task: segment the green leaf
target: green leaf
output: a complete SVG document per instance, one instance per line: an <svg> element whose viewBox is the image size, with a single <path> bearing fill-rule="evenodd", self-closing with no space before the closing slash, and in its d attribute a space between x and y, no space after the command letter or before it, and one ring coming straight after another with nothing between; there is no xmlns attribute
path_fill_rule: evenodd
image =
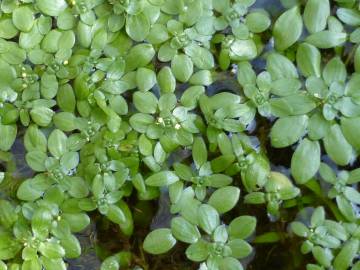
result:
<svg viewBox="0 0 360 270"><path fill-rule="evenodd" d="M3 151L9 151L15 141L17 133L17 126L15 125L4 125L0 123L0 137L2 138L0 141L0 150Z"/></svg>
<svg viewBox="0 0 360 270"><path fill-rule="evenodd" d="M270 171L270 166L268 161L265 157L258 155L251 155L250 154L249 159L254 159L254 162L248 166L249 167L245 170L246 171L241 173L242 181L247 191L249 192L257 189L265 184Z"/></svg>
<svg viewBox="0 0 360 270"><path fill-rule="evenodd" d="M237 78L238 82L243 86L247 85L248 84L255 84L256 82L256 74L252 67L250 63L246 61L242 62L241 61L238 65L238 69Z"/></svg>
<svg viewBox="0 0 360 270"><path fill-rule="evenodd" d="M345 65L342 61L340 57L333 57L326 65L323 71L323 76L324 80L329 86L334 82L341 82L341 83L345 82L347 75L347 73Z"/></svg>
<svg viewBox="0 0 360 270"><path fill-rule="evenodd" d="M272 53L267 57L266 70L270 73L272 80L276 80L284 78L298 78L298 73L296 68L294 64L286 57L280 54L276 53Z"/></svg>
<svg viewBox="0 0 360 270"><path fill-rule="evenodd" d="M355 239L352 239L348 242L347 242L338 254L334 260L333 265L335 270L345 270L349 268L351 266L352 262L356 256L357 252L359 248L359 240Z"/></svg>
<svg viewBox="0 0 360 270"><path fill-rule="evenodd" d="M205 231L207 234L211 235L215 228L219 226L220 224L220 219L219 214L216 209L211 206L206 204L202 204L198 209L198 223L201 229Z"/></svg>
<svg viewBox="0 0 360 270"><path fill-rule="evenodd" d="M15 207L8 201L4 200L0 200L0 224L5 228L10 228L15 222L18 218L17 214L15 211Z"/></svg>
<svg viewBox="0 0 360 270"><path fill-rule="evenodd" d="M248 14L245 19L245 23L248 28L249 28L250 32L255 33L259 33L263 32L270 27L271 23L271 21L268 14L266 12L262 11L256 11Z"/></svg>
<svg viewBox="0 0 360 270"><path fill-rule="evenodd" d="M166 66L167 67L163 67L157 74L157 79L160 89L162 93L167 93L174 92L176 87L176 80L174 76L170 67Z"/></svg>
<svg viewBox="0 0 360 270"><path fill-rule="evenodd" d="M137 71L136 75L136 79L137 87L138 87L140 91L147 91L151 89L156 83L156 76L155 72L149 69L145 68L139 68Z"/></svg>
<svg viewBox="0 0 360 270"><path fill-rule="evenodd" d="M345 187L344 194L345 197L350 201L356 204L359 204L360 202L360 193L358 191L351 187Z"/></svg>
<svg viewBox="0 0 360 270"><path fill-rule="evenodd" d="M214 67L214 60L213 56L210 51L202 47L192 44L194 45L187 46L184 50L187 55L190 56L193 63L197 68L207 70L205 69L210 69Z"/></svg>
<svg viewBox="0 0 360 270"><path fill-rule="evenodd" d="M333 256L332 251L331 253L330 249L325 249L319 246L315 246L312 250L312 253L314 257L321 265L326 267L330 267L332 262Z"/></svg>
<svg viewBox="0 0 360 270"><path fill-rule="evenodd" d="M231 221L228 228L230 238L233 239L245 239L251 236L255 231L257 221L255 217L251 216L239 216Z"/></svg>
<svg viewBox="0 0 360 270"><path fill-rule="evenodd" d="M139 143L138 141L139 146L139 150L142 155L147 156L152 155L153 151L153 146L151 142L146 136L147 135L141 134L139 138Z"/></svg>
<svg viewBox="0 0 360 270"><path fill-rule="evenodd" d="M331 122L327 121L323 116L323 115L319 113L315 113L317 114L312 115L310 119L309 118L308 133L310 139L314 140L318 140L323 138L328 132L331 126Z"/></svg>
<svg viewBox="0 0 360 270"><path fill-rule="evenodd" d="M360 138L359 134L360 130L360 117L352 118L348 118L342 117L341 120L341 128L342 132L346 139L356 150L360 150Z"/></svg>
<svg viewBox="0 0 360 270"><path fill-rule="evenodd" d="M70 85L69 84L65 84L65 85L60 86L56 96L57 104L64 112L74 112L76 103L74 91Z"/></svg>
<svg viewBox="0 0 360 270"><path fill-rule="evenodd" d="M171 185L179 180L179 178L174 172L170 171L163 171L153 174L145 180L145 183L150 186L159 186L157 187Z"/></svg>
<svg viewBox="0 0 360 270"><path fill-rule="evenodd" d="M273 35L275 42L275 48L281 51L285 50L296 42L300 37L302 33L303 28L303 24L300 12L299 7L295 6L282 14L275 22L273 31Z"/></svg>
<svg viewBox="0 0 360 270"><path fill-rule="evenodd" d="M39 172L44 171L46 170L45 165L45 160L47 159L47 155L43 152L42 151L34 150L35 151L28 152L25 157L26 161L30 168L34 170Z"/></svg>
<svg viewBox="0 0 360 270"><path fill-rule="evenodd" d="M5 18L1 20L0 21L0 38L9 39L13 38L18 34L18 30L14 25L11 18Z"/></svg>
<svg viewBox="0 0 360 270"><path fill-rule="evenodd" d="M0 235L0 260L6 260L14 258L19 251L20 251L22 247L18 244L15 242L14 244L14 237L11 235L5 232L2 232Z"/></svg>
<svg viewBox="0 0 360 270"><path fill-rule="evenodd" d="M297 50L296 58L297 60L297 64L302 74L306 77L314 76L319 77L321 76L321 71L320 67L321 61L321 54L319 50L314 46L310 44L306 43L301 43L303 44L300 44Z"/></svg>
<svg viewBox="0 0 360 270"><path fill-rule="evenodd" d="M53 242L41 242L39 246L39 250L41 253L41 254L50 259L54 259L61 258L65 256L65 251L60 244Z"/></svg>
<svg viewBox="0 0 360 270"><path fill-rule="evenodd" d="M236 39L231 45L230 50L230 58L235 61L241 61L250 60L254 59L257 55L258 53L256 45L254 41L250 39L246 40L240 40Z"/></svg>
<svg viewBox="0 0 360 270"><path fill-rule="evenodd" d="M139 112L144 113L153 114L157 111L158 101L155 95L151 92L144 92L136 91L133 95L133 101L136 108Z"/></svg>
<svg viewBox="0 0 360 270"><path fill-rule="evenodd" d="M220 92L210 97L210 106L215 110L223 108L231 104L236 104L241 102L242 97L239 95L227 92Z"/></svg>
<svg viewBox="0 0 360 270"><path fill-rule="evenodd" d="M57 129L50 134L50 135L48 139L48 147L49 151L54 157L59 158L66 153L66 148L67 136L61 131Z"/></svg>
<svg viewBox="0 0 360 270"><path fill-rule="evenodd" d="M164 42L169 39L169 35L166 26L161 24L155 23L157 24L152 25L148 37L147 35L147 40L152 44L160 44Z"/></svg>
<svg viewBox="0 0 360 270"><path fill-rule="evenodd" d="M13 23L20 31L25 32L26 32L30 31L33 26L35 19L34 20L34 15L32 11L29 7L25 6L23 6L14 10L12 16Z"/></svg>
<svg viewBox="0 0 360 270"><path fill-rule="evenodd" d="M120 224L126 221L126 218L123 211L118 206L111 204L108 207L108 212L107 210L106 216L109 220L117 224Z"/></svg>
<svg viewBox="0 0 360 270"><path fill-rule="evenodd" d="M155 55L155 51L152 45L150 44L143 43L136 45L131 48L125 58L126 64L126 71L131 71L137 68L138 67L143 67L147 65L153 58Z"/></svg>
<svg viewBox="0 0 360 270"><path fill-rule="evenodd" d="M236 259L232 257L224 257L226 258L222 258L219 263L219 270L229 270L227 269L236 270L243 270L243 268L240 262Z"/></svg>
<svg viewBox="0 0 360 270"><path fill-rule="evenodd" d="M189 56L188 56L184 54L179 54L174 57L171 62L171 69L175 77L178 81L183 82L183 83L188 81L193 73L193 63Z"/></svg>
<svg viewBox="0 0 360 270"><path fill-rule="evenodd" d="M170 229L162 228L163 229L158 229L151 232L147 235L144 241L143 246L144 250L149 253L152 254L156 255L165 253L171 249L176 243L176 239L172 236L171 231Z"/></svg>
<svg viewBox="0 0 360 270"><path fill-rule="evenodd" d="M272 93L279 96L288 96L294 94L301 88L301 84L299 80L294 78L283 78L285 79L281 79L273 81L271 85L271 93Z"/></svg>
<svg viewBox="0 0 360 270"><path fill-rule="evenodd" d="M201 235L196 226L192 224L188 221L182 217L176 217L171 219L171 231L173 236L178 240L187 243L191 244L197 242L201 236Z"/></svg>
<svg viewBox="0 0 360 270"><path fill-rule="evenodd" d="M358 72L360 71L360 47L357 47L357 48L355 52L354 59L354 63L355 71Z"/></svg>
<svg viewBox="0 0 360 270"><path fill-rule="evenodd" d="M47 73L44 73L41 78L41 93L44 98L48 99L52 99L56 96L58 89L59 85L58 84L57 78L55 75Z"/></svg>
<svg viewBox="0 0 360 270"><path fill-rule="evenodd" d="M322 49L326 49L336 47L342 45L347 39L347 33L328 31L330 30L323 30L325 31L318 32L311 35L307 37L305 41L308 43L313 45L318 48Z"/></svg>
<svg viewBox="0 0 360 270"><path fill-rule="evenodd" d="M0 270L7 270L7 265L2 261L0 261Z"/></svg>
<svg viewBox="0 0 360 270"><path fill-rule="evenodd" d="M315 33L324 30L326 26L328 17L330 16L330 5L329 0L309 0L306 4L304 11L304 23L307 29L310 33Z"/></svg>
<svg viewBox="0 0 360 270"><path fill-rule="evenodd" d="M204 141L201 137L196 137L194 140L193 146L192 149L192 153L193 159L195 164L198 169L207 162L207 154L208 156L206 145Z"/></svg>
<svg viewBox="0 0 360 270"><path fill-rule="evenodd" d="M147 130L148 126L154 122L154 118L151 115L147 114L139 113L135 113L137 114L132 115L130 119L129 118L129 122L133 129L141 133L145 133Z"/></svg>
<svg viewBox="0 0 360 270"><path fill-rule="evenodd" d="M180 100L182 105L190 109L192 109L196 108L197 105L201 95L205 93L205 88L202 86L192 86L188 88L187 88L182 95Z"/></svg>
<svg viewBox="0 0 360 270"><path fill-rule="evenodd" d="M182 197L182 195L184 188L184 183L181 181L179 181L169 186L169 196L171 203L175 204L179 202ZM176 164L179 165L183 165L180 167L184 168L186 167L189 169L187 166L179 163ZM179 172L178 167L176 167L177 173ZM180 173L179 174L180 176Z"/></svg>
<svg viewBox="0 0 360 270"><path fill-rule="evenodd" d="M202 13L204 8L202 3L197 1L192 1L194 2L189 2L187 6L189 8L185 11L187 12L181 12L179 16L180 21L185 23L187 25L191 25L195 24L198 20Z"/></svg>
<svg viewBox="0 0 360 270"><path fill-rule="evenodd" d="M120 265L117 258L115 256L111 256L109 257L108 257L102 262L100 270L116 270L120 269Z"/></svg>
<svg viewBox="0 0 360 270"><path fill-rule="evenodd" d="M80 256L81 254L81 248L79 240L78 240L74 235L70 234L65 237L59 240L61 245L64 249L66 258L76 258Z"/></svg>
<svg viewBox="0 0 360 270"><path fill-rule="evenodd" d="M60 160L60 164L62 168L66 171L69 171L74 169L78 166L79 162L79 153L77 152L67 152L63 154Z"/></svg>
<svg viewBox="0 0 360 270"><path fill-rule="evenodd" d="M232 179L230 176L222 174L213 174L209 176L208 175L209 185L211 187L217 188L226 186L232 183Z"/></svg>
<svg viewBox="0 0 360 270"><path fill-rule="evenodd" d="M346 165L350 162L353 157L353 149L349 143L348 143L343 134L339 125L335 124L330 128L329 133L325 135L324 140L324 145L326 152L335 163L342 166Z"/></svg>
<svg viewBox="0 0 360 270"><path fill-rule="evenodd" d="M253 242L256 243L262 244L263 243L275 243L280 241L281 239L281 233L275 232L267 232L257 236L256 237Z"/></svg>
<svg viewBox="0 0 360 270"><path fill-rule="evenodd" d="M211 164L211 168L214 173L219 173L225 171L235 160L235 156L233 155L222 155L214 159L210 162Z"/></svg>
<svg viewBox="0 0 360 270"><path fill-rule="evenodd" d="M277 148L281 148L289 146L295 143L304 135L308 122L308 118L305 114L301 116L294 116L281 118L276 121L271 130L270 135L272 147L273 146Z"/></svg>
<svg viewBox="0 0 360 270"><path fill-rule="evenodd" d="M311 217L310 222L312 228L314 228L323 225L323 224L325 220L325 211L323 207L317 207L314 211Z"/></svg>
<svg viewBox="0 0 360 270"><path fill-rule="evenodd" d="M192 75L189 82L193 85L200 85L209 86L213 81L213 77L211 71L207 70L200 70L198 71Z"/></svg>
<svg viewBox="0 0 360 270"><path fill-rule="evenodd" d="M27 201L34 201L42 196L45 190L50 187L51 183L49 183L47 179L42 175L39 175L33 178L29 179L28 179L23 182L22 182L17 191L17 197L22 200Z"/></svg>
<svg viewBox="0 0 360 270"><path fill-rule="evenodd" d="M345 8L338 8L336 12L336 14L341 21L348 25L353 26L359 26L360 24L360 13L359 11L355 9Z"/></svg>
<svg viewBox="0 0 360 270"><path fill-rule="evenodd" d="M201 239L199 241L195 243L190 245L186 250L186 256L189 260L197 262L201 262L205 260L209 256L209 252L208 243Z"/></svg>
<svg viewBox="0 0 360 270"><path fill-rule="evenodd" d="M217 140L220 152L225 155L228 154L233 154L233 147L232 143L230 139L226 134L222 132L217 136Z"/></svg>
<svg viewBox="0 0 360 270"><path fill-rule="evenodd" d="M314 176L318 170L320 166L320 158L321 154L319 142L315 141L311 141L306 138L302 140L294 153L291 160L291 172L294 178L298 184L304 184Z"/></svg>
<svg viewBox="0 0 360 270"><path fill-rule="evenodd" d="M212 237L213 239L213 241L220 243L226 243L228 240L228 234L227 229L225 224L221 224L223 225L218 226L213 233Z"/></svg>
<svg viewBox="0 0 360 270"><path fill-rule="evenodd" d="M271 110L272 114L278 117L295 116L299 116L304 115L310 112L315 109L317 105L315 99L310 96L303 91L298 91L297 93L287 96L279 98L274 98L270 100Z"/></svg>
<svg viewBox="0 0 360 270"><path fill-rule="evenodd" d="M163 62L167 62L173 59L177 53L177 50L171 47L169 42L165 42L159 49L158 54L158 59Z"/></svg>
<svg viewBox="0 0 360 270"><path fill-rule="evenodd" d="M337 197L336 195L336 201L338 208L344 217L349 221L353 222L356 220L356 216L354 212L352 204L343 196L342 195L338 195Z"/></svg>
<svg viewBox="0 0 360 270"><path fill-rule="evenodd" d="M208 203L216 209L220 214L225 213L231 210L237 203L239 199L240 195L240 189L236 187L232 186L227 186L216 190L210 197Z"/></svg>
<svg viewBox="0 0 360 270"><path fill-rule="evenodd" d="M38 125L42 127L46 127L47 126L51 123L53 115L55 114L50 108L44 107L38 106L40 107L33 108L30 112L31 117L34 122Z"/></svg>
<svg viewBox="0 0 360 270"><path fill-rule="evenodd" d="M40 10L42 12L47 15L52 16L58 16L61 12L65 10L67 6L67 4L65 0L37 0L36 2L37 6Z"/></svg>
<svg viewBox="0 0 360 270"><path fill-rule="evenodd" d="M229 240L228 245L232 252L231 256L235 258L240 259L244 258L250 255L253 249L252 248L250 244L249 244L245 241L241 239L234 239L230 241Z"/></svg>
<svg viewBox="0 0 360 270"><path fill-rule="evenodd" d="M63 259L50 259L46 257L42 257L41 260L44 268L47 269L62 270L66 270L67 267Z"/></svg>
<svg viewBox="0 0 360 270"><path fill-rule="evenodd" d="M180 202L181 207L180 214L186 219L191 222L195 224L197 224L197 213L198 207L202 204L198 200L191 198L194 196L192 195L193 191L192 188L187 188L189 189L185 189L185 191L191 191L189 192L183 192Z"/></svg>
<svg viewBox="0 0 360 270"><path fill-rule="evenodd" d="M335 184L336 180L336 176L332 169L326 164L321 162L319 172L322 179L327 182L330 183Z"/></svg>
<svg viewBox="0 0 360 270"><path fill-rule="evenodd" d="M134 15L130 15L127 17L126 24L126 32L133 40L138 42L142 41L146 38L150 31L150 23L147 17L144 13L139 13L141 14Z"/></svg>
<svg viewBox="0 0 360 270"><path fill-rule="evenodd" d="M57 19L57 27L63 30L69 30L73 29L76 24L76 19L72 14L70 9L67 9L60 13Z"/></svg>
<svg viewBox="0 0 360 270"><path fill-rule="evenodd" d="M303 237L307 237L309 233L309 229L302 223L296 221L291 223L291 228L292 232L293 232L298 236Z"/></svg>
<svg viewBox="0 0 360 270"><path fill-rule="evenodd" d="M42 268L42 266L40 261L37 257L36 259L30 260L28 260L24 261L21 267L22 270L41 270Z"/></svg>
<svg viewBox="0 0 360 270"><path fill-rule="evenodd" d="M74 114L67 112L61 112L54 115L53 120L55 126L62 131L69 132L74 130L75 128L76 130L76 118Z"/></svg>

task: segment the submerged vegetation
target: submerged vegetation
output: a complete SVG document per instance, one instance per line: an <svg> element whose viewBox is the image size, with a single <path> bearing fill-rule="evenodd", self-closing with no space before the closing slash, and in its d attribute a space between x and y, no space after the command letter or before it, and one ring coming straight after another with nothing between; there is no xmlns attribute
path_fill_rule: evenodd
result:
<svg viewBox="0 0 360 270"><path fill-rule="evenodd" d="M263 269L360 270L360 194L358 189L360 141L360 5L357 0L285 0L279 1L225 0L0 0L0 270L124 269L145 270L177 269L222 270Z"/></svg>

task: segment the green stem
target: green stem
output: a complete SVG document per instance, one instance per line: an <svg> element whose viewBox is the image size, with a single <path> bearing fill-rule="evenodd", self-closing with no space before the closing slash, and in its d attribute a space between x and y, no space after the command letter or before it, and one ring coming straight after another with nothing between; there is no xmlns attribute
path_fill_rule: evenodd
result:
<svg viewBox="0 0 360 270"><path fill-rule="evenodd" d="M338 208L335 203L331 201L331 200L324 196L321 188L318 182L314 179L311 180L304 185L322 200L321 201L332 211L332 212L335 217L338 221L346 221L346 220L338 209Z"/></svg>
<svg viewBox="0 0 360 270"><path fill-rule="evenodd" d="M348 55L346 59L344 64L346 65L344 66L348 66L348 65L353 58L356 50L357 50L358 46L356 46L354 45Z"/></svg>

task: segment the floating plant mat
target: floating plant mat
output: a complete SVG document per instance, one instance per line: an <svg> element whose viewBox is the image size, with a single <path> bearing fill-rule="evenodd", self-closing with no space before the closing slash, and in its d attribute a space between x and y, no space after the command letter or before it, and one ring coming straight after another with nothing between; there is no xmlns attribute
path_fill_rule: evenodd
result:
<svg viewBox="0 0 360 270"><path fill-rule="evenodd" d="M357 184L360 180L359 155L360 145L360 3L356 0L13 0L1 0L0 5L0 270L98 270L132 269L137 270L258 270L263 269L360 270L360 195Z"/></svg>

